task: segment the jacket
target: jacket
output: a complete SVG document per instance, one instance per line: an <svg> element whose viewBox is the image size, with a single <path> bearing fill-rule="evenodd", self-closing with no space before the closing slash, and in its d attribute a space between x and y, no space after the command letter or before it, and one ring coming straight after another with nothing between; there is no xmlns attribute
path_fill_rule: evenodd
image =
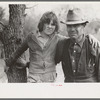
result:
<svg viewBox="0 0 100 100"><path fill-rule="evenodd" d="M25 51L29 48L29 57L30 55L29 62L30 60L29 69L29 74L40 73L45 73L49 72L56 71L56 67L54 59L55 54L56 50L57 42L58 44L59 39L64 38L64 37L55 33L55 34L43 49L41 47L38 42L36 38L36 34L35 36L36 33L30 33L22 44L17 50L9 59L6 63L8 66L11 66L24 52Z"/></svg>
<svg viewBox="0 0 100 100"><path fill-rule="evenodd" d="M77 70L74 74L72 63L71 62L69 49L70 43L70 39L66 39L59 41L57 47L56 51L55 60L56 64L60 62L60 61L62 62L62 66L65 78L65 82L95 82L99 81L99 72L98 68L99 68L98 60L99 56L98 58L99 52L98 54L98 49L93 50L91 45L90 45L89 41L87 37L85 37L85 40L83 44L80 57L77 68Z"/></svg>

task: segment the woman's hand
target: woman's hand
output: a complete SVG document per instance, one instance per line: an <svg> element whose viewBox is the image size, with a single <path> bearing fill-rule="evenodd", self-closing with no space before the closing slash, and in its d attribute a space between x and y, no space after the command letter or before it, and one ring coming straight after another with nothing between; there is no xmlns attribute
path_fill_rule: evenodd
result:
<svg viewBox="0 0 100 100"><path fill-rule="evenodd" d="M95 48L100 47L100 41L96 39L93 35L89 34L88 37L89 37L89 41L91 44L93 48Z"/></svg>
<svg viewBox="0 0 100 100"><path fill-rule="evenodd" d="M15 64L18 66L15 66L19 69L22 69L27 67L27 61L20 57L16 62Z"/></svg>

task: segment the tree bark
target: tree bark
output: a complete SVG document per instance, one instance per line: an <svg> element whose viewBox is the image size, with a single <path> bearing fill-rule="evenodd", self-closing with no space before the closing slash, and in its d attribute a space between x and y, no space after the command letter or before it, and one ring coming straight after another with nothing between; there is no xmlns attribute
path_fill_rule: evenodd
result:
<svg viewBox="0 0 100 100"><path fill-rule="evenodd" d="M20 46L23 41L24 37L23 32L23 28L25 16L25 10L26 6L22 4L10 4L9 7L9 25L5 27L2 36L3 34L3 42L4 46L5 58L9 58L13 52L15 52L18 47ZM13 65L15 66L11 66L8 71L7 74L8 78L8 82L13 83L21 83L26 82L27 79L26 68L22 69L18 69L17 66L18 65ZM24 54L23 53L22 57L25 58Z"/></svg>

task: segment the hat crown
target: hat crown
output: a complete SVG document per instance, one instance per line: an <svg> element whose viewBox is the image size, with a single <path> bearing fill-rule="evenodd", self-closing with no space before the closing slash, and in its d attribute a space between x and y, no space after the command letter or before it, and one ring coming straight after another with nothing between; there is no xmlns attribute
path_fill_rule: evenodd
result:
<svg viewBox="0 0 100 100"><path fill-rule="evenodd" d="M71 9L68 11L67 18L67 22L70 21L83 21L84 20L83 17L82 13L80 9L76 8L77 9Z"/></svg>
<svg viewBox="0 0 100 100"><path fill-rule="evenodd" d="M85 17L82 12L81 9L77 8L72 8L74 9L70 9L67 14L67 17L66 22L61 21L61 23L68 25L80 24L87 23L88 23L88 20L85 19Z"/></svg>

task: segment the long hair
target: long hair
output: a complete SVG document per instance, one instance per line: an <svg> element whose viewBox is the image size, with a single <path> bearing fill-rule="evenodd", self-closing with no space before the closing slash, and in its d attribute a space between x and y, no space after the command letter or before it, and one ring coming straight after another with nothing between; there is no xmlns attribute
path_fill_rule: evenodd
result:
<svg viewBox="0 0 100 100"><path fill-rule="evenodd" d="M57 17L55 13L51 11L47 11L49 12L44 13L40 19L38 26L39 32L42 32L43 30L44 24L47 24L45 23L49 24L51 20L52 22L53 20L53 24L55 25L55 32L58 32L59 28L58 18Z"/></svg>

